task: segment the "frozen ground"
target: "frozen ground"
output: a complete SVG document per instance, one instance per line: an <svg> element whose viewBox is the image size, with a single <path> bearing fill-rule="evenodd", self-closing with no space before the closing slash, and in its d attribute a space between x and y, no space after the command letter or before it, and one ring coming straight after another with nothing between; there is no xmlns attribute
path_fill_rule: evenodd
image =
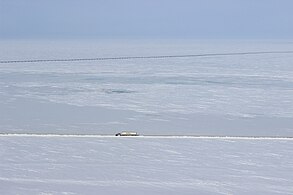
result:
<svg viewBox="0 0 293 195"><path fill-rule="evenodd" d="M24 195L45 194L158 194L235 194L239 195L254 194L262 195L293 194L293 141L289 139L280 140L220 139L176 138L151 138L137 137L133 138L97 137L48 137L0 136L0 194L11 195L20 194Z"/></svg>
<svg viewBox="0 0 293 195"><path fill-rule="evenodd" d="M133 129L145 134L181 134L214 135L228 135L293 136L293 54L267 54L263 55L231 56L220 56L196 58L148 59L138 59L115 61L56 62L0 64L0 133L77 133L92 134L107 133L112 134L123 129ZM0 60L80 58L130 56L169 55L236 52L267 51L293 51L293 41L193 41L189 40L181 41L170 40L160 41L74 41L68 40L46 41L0 41Z"/></svg>
<svg viewBox="0 0 293 195"><path fill-rule="evenodd" d="M117 61L61 62L0 64L0 194L10 195L87 194L205 194L264 194L293 194L293 139L194 138L140 137L130 138L77 136L77 134L113 134L119 131L131 129L143 134L164 135L281 136L293 137L293 54L267 54L265 55L204 57L200 58L162 59L137 59ZM82 41L60 40L54 41L9 40L0 42L0 60L80 58L127 56L174 55L212 53L293 50L293 41L176 41L172 40L158 41ZM48 136L44 134L75 134L75 136ZM21 134L42 134L42 136L20 135ZM8 133L16 133L19 135L2 135Z"/></svg>

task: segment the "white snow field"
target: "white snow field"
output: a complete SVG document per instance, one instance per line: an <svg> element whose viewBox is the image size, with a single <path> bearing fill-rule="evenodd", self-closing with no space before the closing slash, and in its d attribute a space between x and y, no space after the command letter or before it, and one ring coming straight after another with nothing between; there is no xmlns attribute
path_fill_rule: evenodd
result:
<svg viewBox="0 0 293 195"><path fill-rule="evenodd" d="M91 40L0 40L0 195L68 195L72 194L87 195L105 194L146 195L213 194L258 195L293 194L293 139L281 137L293 137L293 53L270 53L258 55L210 56L195 58L138 59L97 61L6 63L1 63L8 60L58 59L131 56L181 55L215 53L293 51L293 41L288 40L270 41L226 41L166 40L162 41L136 40L115 40L109 41ZM111 135L124 130L133 130L142 135L173 135L174 137L143 136L130 138L98 135ZM248 137L209 137L207 136L246 136ZM248 136L264 136L272 138L252 138ZM188 135L201 135L206 137L185 137Z"/></svg>
<svg viewBox="0 0 293 195"><path fill-rule="evenodd" d="M146 59L64 62L48 62L0 64L0 133L14 133L113 134L122 129L134 129L143 134L166 134L256 136L293 136L293 53L272 53L260 55L215 56L192 58ZM265 51L293 51L293 41L196 41L192 40L138 41L110 41L60 40L56 41L28 40L21 41L0 41L0 60L59 59L131 56L175 55Z"/></svg>
<svg viewBox="0 0 293 195"><path fill-rule="evenodd" d="M133 137L129 138L115 137L47 136L21 136L7 135L0 137L0 194L11 195L19 194L23 195L46 194L118 194L132 195L147 194L171 195L184 194L235 194L240 195L255 194L260 195L293 194L293 139L243 139L223 138L219 139L213 138L173 138L163 137L159 138Z"/></svg>

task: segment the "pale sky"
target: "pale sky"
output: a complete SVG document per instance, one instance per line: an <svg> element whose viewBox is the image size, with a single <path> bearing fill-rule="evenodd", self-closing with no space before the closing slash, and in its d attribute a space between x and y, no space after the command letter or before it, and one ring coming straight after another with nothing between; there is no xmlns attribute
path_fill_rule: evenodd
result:
<svg viewBox="0 0 293 195"><path fill-rule="evenodd" d="M166 38L221 39L243 39L289 39L293 38L293 0L0 0L0 39L13 38Z"/></svg>

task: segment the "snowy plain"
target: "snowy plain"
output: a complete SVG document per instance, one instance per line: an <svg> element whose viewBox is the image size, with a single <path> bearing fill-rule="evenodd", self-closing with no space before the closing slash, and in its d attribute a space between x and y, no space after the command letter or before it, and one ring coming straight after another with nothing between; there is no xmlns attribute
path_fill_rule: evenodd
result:
<svg viewBox="0 0 293 195"><path fill-rule="evenodd" d="M279 137L293 137L293 54L268 54L268 55L228 56L176 59L142 59L114 61L24 63L0 64L0 194L43 194L213 194L293 194L293 140ZM118 41L18 40L16 41L0 41L0 60L52 59L130 56L168 55L283 50L293 50L293 41L190 41ZM122 130L134 130L143 135L200 135L223 136L271 136L280 138L265 139L245 138L148 137L124 138L91 136L100 134L112 135ZM58 136L57 134L73 134L73 136ZM90 134L90 136L77 136L81 134ZM50 133L57 136L45 136Z"/></svg>
<svg viewBox="0 0 293 195"><path fill-rule="evenodd" d="M293 130L293 54L279 54L224 56L192 58L153 59L144 59L96 61L60 62L26 63L0 64L0 121L1 125L0 131L4 133L46 133L113 134L122 129L129 129L136 130L143 134L235 135L282 136L293 136ZM20 41L1 41L0 48L0 60L55 59L132 56L168 55L267 51L293 51L293 42L288 40L280 41L203 41L181 40L149 41L132 41L54 40L41 41L37 40L24 40Z"/></svg>
<svg viewBox="0 0 293 195"><path fill-rule="evenodd" d="M97 137L41 137L19 136L0 136L0 193L9 195L20 194L121 194L211 194L235 194L239 195L254 194L272 195L277 194L293 194L293 141L289 139L280 140L252 139L237 139L229 138L225 139L177 138L155 138L137 137L133 138Z"/></svg>

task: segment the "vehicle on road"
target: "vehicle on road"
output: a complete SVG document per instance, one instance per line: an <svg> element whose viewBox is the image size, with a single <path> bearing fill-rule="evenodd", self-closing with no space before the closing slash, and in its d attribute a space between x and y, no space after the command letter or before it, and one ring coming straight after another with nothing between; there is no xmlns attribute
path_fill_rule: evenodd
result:
<svg viewBox="0 0 293 195"><path fill-rule="evenodd" d="M128 131L121 131L123 132L116 133L115 136L137 136L140 135L136 132Z"/></svg>

